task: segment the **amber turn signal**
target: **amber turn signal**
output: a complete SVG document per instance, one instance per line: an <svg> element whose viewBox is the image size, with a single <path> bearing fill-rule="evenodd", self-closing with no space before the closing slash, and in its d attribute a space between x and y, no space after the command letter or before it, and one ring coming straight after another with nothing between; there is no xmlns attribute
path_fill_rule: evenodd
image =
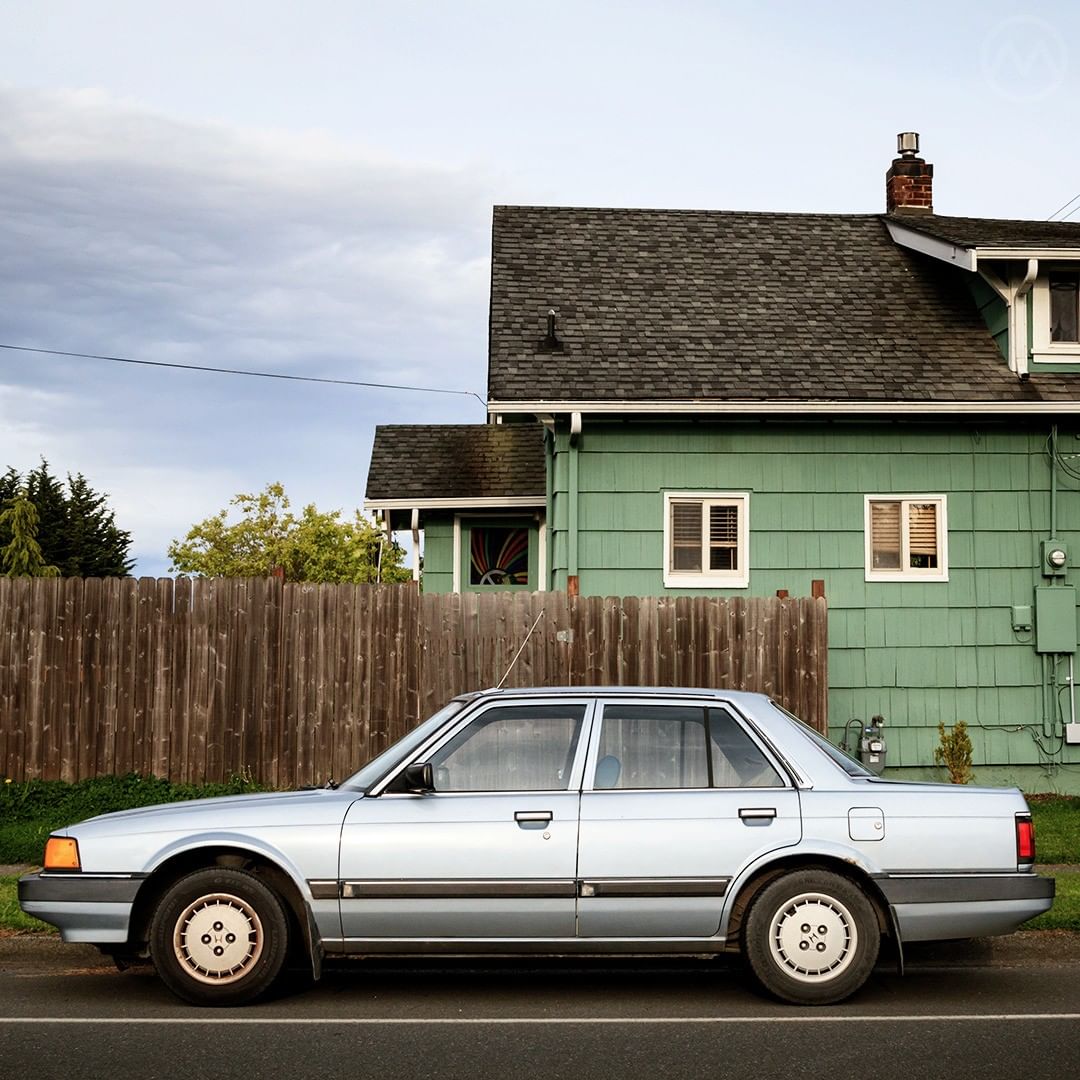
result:
<svg viewBox="0 0 1080 1080"><path fill-rule="evenodd" d="M80 870L81 866L77 842L74 838L50 837L46 844L44 858L44 870Z"/></svg>

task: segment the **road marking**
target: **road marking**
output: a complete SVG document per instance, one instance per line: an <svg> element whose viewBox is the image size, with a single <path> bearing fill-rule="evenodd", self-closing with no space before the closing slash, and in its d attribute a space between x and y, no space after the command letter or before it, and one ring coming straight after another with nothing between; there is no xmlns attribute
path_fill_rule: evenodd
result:
<svg viewBox="0 0 1080 1080"><path fill-rule="evenodd" d="M1080 1020L1080 1013L1029 1013L1019 1014L882 1015L710 1017L550 1017L496 1017L368 1018L226 1017L201 1015L189 1017L0 1017L0 1024L119 1025L243 1025L346 1026L455 1025L596 1025L823 1024L996 1022L1052 1020Z"/></svg>

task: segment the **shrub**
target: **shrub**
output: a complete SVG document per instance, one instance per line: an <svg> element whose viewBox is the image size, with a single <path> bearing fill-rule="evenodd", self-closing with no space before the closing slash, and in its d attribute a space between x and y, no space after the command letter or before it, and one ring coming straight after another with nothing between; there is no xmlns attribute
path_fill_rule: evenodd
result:
<svg viewBox="0 0 1080 1080"><path fill-rule="evenodd" d="M972 759L973 749L965 721L961 720L954 725L951 731L947 732L943 722L939 722L938 728L940 745L934 752L935 763L945 766L948 771L950 782L956 784L966 784L973 780Z"/></svg>
<svg viewBox="0 0 1080 1080"><path fill-rule="evenodd" d="M161 778L133 774L97 777L77 782L35 780L19 783L7 780L0 787L0 863L34 863L40 860L45 841L50 833L67 825L101 814L169 802L247 793L266 790L245 774L236 775L224 784L174 784Z"/></svg>

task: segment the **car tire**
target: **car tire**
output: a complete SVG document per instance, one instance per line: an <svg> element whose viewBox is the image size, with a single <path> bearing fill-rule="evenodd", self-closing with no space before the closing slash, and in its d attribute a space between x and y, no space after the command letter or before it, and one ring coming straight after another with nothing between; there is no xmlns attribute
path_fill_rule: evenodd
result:
<svg viewBox="0 0 1080 1080"><path fill-rule="evenodd" d="M744 924L742 948L751 975L766 992L783 1001L796 1004L825 1005L842 1001L858 990L870 976L880 949L880 929L874 908L862 889L848 878L826 870L808 869L786 874L767 885L753 901Z"/></svg>
<svg viewBox="0 0 1080 1080"><path fill-rule="evenodd" d="M288 952L288 921L282 901L276 893L251 873L234 869L215 867L192 872L171 886L157 905L150 927L150 955L162 981L179 997L192 1004L225 1006L249 1003L268 991L280 974Z"/></svg>

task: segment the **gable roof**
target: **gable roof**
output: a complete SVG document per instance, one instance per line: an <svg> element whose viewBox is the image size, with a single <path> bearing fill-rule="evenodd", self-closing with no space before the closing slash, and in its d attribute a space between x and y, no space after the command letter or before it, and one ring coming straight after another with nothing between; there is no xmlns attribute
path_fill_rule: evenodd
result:
<svg viewBox="0 0 1080 1080"><path fill-rule="evenodd" d="M450 501L465 507L476 500L528 499L535 505L544 505L546 486L542 425L533 423L467 425L377 425L367 481L365 505L379 507L392 503Z"/></svg>
<svg viewBox="0 0 1080 1080"><path fill-rule="evenodd" d="M1080 252L1080 223L958 217L932 214L901 213L889 215L890 222L964 248L1077 248Z"/></svg>
<svg viewBox="0 0 1080 1080"><path fill-rule="evenodd" d="M501 402L837 402L1035 402L1072 400L1080 390L1080 376L1041 373L1022 384L1007 366L977 310L963 272L892 242L882 215L861 215L520 207L501 206L494 213L488 397L493 412ZM547 310L555 309L560 349L544 345Z"/></svg>

